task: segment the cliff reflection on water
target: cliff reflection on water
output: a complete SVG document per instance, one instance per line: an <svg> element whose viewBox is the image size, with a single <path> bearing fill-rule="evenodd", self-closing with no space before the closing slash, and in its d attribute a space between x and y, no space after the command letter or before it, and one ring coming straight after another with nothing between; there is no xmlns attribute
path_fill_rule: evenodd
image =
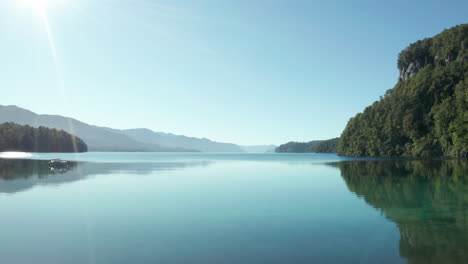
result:
<svg viewBox="0 0 468 264"><path fill-rule="evenodd" d="M399 160L397 161L348 161L331 164L340 168L342 176L350 191L361 197L370 205L382 211L385 217L397 224L400 231L400 255L407 259L409 263L419 264L442 263L452 264L467 263L468 259L468 162L463 160L413 161Z"/></svg>
<svg viewBox="0 0 468 264"><path fill-rule="evenodd" d="M342 177L348 189L384 215L389 220L396 224L400 233L399 254L411 264L427 264L444 263L451 264L468 263L468 162L464 160L444 160L428 161L406 160L393 160L377 161L341 161L327 164L338 169L329 177ZM27 190L36 186L57 185L83 180L94 175L106 175L113 176L120 173L128 174L132 177L152 173L162 170L177 170L192 167L206 166L218 162L217 160L173 161L117 163L69 162L67 168L58 170L50 167L47 161L29 160L0 160L0 193L14 193ZM347 211L343 209L343 216L336 219L343 221L348 221ZM260 176L270 166L262 166L258 172ZM319 166L309 166L311 176ZM333 226L320 226L327 231L334 231ZM317 199L321 201L322 196L330 194L317 192ZM284 181L291 182L295 181L294 177L289 177ZM255 173L255 166L248 164L250 170ZM314 222L303 222L307 226L313 226ZM307 207L304 205L302 214L307 214ZM389 243L396 245L398 241L392 239ZM224 165L234 166L234 163L225 162ZM314 181L316 185L325 184L320 181ZM349 239L361 239L360 235ZM295 157L288 155L288 160ZM256 186L248 186L255 190ZM293 164L308 164L302 162ZM378 235L380 230L374 230ZM322 203L327 202L328 196ZM215 207L217 214L219 208ZM221 194L216 193L216 198ZM247 199L247 204L252 201ZM261 163L250 163L256 165ZM313 181L314 177L309 177ZM368 209L374 213L373 209Z"/></svg>

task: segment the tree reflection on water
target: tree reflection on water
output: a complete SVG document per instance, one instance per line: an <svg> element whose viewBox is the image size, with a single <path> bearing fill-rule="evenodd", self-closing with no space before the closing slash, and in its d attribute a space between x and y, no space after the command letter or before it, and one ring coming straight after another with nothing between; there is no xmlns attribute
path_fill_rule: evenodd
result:
<svg viewBox="0 0 468 264"><path fill-rule="evenodd" d="M405 258L411 263L420 264L440 263L457 264L468 262L468 162L464 160L443 160L429 161L407 160L396 160L392 161L348 161L331 164L340 169L342 176L350 191L361 197L370 205L382 211L385 217L396 223L400 231L400 255Z"/></svg>

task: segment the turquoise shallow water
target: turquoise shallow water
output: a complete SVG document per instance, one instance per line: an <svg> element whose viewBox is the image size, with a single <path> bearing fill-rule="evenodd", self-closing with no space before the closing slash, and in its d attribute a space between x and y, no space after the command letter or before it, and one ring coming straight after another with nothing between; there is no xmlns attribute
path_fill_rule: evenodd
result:
<svg viewBox="0 0 468 264"><path fill-rule="evenodd" d="M86 153L82 154L35 154L28 160L0 160L0 207L2 211L0 230L0 263L468 263L468 162L459 161L350 160L327 154L242 154L168 153ZM51 168L45 160L58 157L73 161L68 168Z"/></svg>

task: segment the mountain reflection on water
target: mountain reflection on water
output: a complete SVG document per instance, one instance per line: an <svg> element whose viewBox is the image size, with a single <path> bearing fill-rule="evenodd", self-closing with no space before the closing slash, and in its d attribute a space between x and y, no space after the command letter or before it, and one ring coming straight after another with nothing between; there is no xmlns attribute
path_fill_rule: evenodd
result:
<svg viewBox="0 0 468 264"><path fill-rule="evenodd" d="M58 185L85 179L93 175L101 175L117 173L126 173L139 175L144 174L148 174L154 171L163 170L171 170L197 166L205 166L211 163L207 161L185 162L146 162L124 163L106 163L78 162L68 161L67 166L51 166L48 161L42 160L28 160L6 159L0 159L0 193L13 193L26 190L38 185Z"/></svg>
<svg viewBox="0 0 468 264"><path fill-rule="evenodd" d="M400 255L407 259L409 263L420 264L440 263L457 264L468 262L468 162L463 160L415 161L400 160L396 161L348 161L331 164L340 169L341 174L349 189L363 199L370 205L382 211L385 217L397 224L400 231Z"/></svg>
<svg viewBox="0 0 468 264"><path fill-rule="evenodd" d="M410 263L417 264L445 263L450 264L468 263L468 162L464 160L407 160L341 161L330 163L323 162L318 164L305 161L288 163L294 160L295 156L288 155L266 160L262 157L256 161L266 162L267 166L260 166L261 170L255 170L260 163L253 163L249 170L262 174L264 169L279 162L286 166L292 166L297 164L310 165L310 179L314 179L314 172L325 164L338 169L329 176L340 180L340 174L348 189L381 213L398 227L400 235L399 246L399 255ZM181 169L206 166L217 162L236 167L236 162L212 159L203 160L199 159L190 161L171 161L167 159L156 162L69 162L66 168L52 168L46 160L8 160L0 159L0 193L14 193L27 190L36 186L57 185L83 180L94 175L127 174L131 176L150 174L156 171ZM337 220L347 221L349 215L343 209L343 217ZM324 197L330 194L317 192L317 199ZM288 177L285 182L294 182L296 177ZM331 232L333 227L325 226L319 227ZM314 226L314 222L303 222L307 226ZM314 181L314 185L326 184L321 181ZM302 207L303 214L307 214L307 207ZM397 245L397 239L388 242ZM255 191L257 187L246 186ZM359 237L352 237L349 239L362 239ZM289 201L285 198L278 201ZM285 225L286 229L292 227ZM255 174L251 176L255 179Z"/></svg>

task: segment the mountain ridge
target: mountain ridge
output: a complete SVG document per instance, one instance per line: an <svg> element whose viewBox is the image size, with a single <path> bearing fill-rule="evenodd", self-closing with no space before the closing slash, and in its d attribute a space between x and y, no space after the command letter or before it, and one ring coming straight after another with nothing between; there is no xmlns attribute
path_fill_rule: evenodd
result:
<svg viewBox="0 0 468 264"><path fill-rule="evenodd" d="M118 129L107 127L88 124L77 119L60 115L42 114L38 114L34 112L15 105L0 105L0 123L12 122L24 125L29 125L35 127L41 126L64 130L81 138L87 143L90 151L126 151L130 152L135 151L180 152L244 152L240 146L232 143L217 142L206 138L199 138L154 131L147 128L123 129ZM141 133L146 134L143 138Z"/></svg>

